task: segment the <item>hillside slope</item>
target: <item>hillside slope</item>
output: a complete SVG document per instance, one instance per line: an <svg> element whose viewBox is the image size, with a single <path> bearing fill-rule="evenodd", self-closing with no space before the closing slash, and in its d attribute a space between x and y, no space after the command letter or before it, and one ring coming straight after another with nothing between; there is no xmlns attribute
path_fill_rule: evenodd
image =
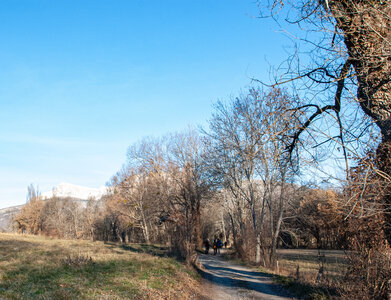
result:
<svg viewBox="0 0 391 300"><path fill-rule="evenodd" d="M20 206L15 206L7 208L1 209L0 210L0 232L6 232L11 230L10 225L11 225L10 222L13 216L17 214L23 206L24 205L18 205Z"/></svg>

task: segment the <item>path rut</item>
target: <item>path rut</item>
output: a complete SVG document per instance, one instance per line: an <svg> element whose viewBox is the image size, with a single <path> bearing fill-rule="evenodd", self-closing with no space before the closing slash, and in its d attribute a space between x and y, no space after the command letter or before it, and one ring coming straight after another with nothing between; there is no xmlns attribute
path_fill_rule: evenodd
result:
<svg viewBox="0 0 391 300"><path fill-rule="evenodd" d="M218 256L201 254L198 257L198 261L201 267L199 271L203 278L202 289L202 295L197 298L198 300L221 299L228 300L251 299L274 300L282 300L295 299L280 286L273 282L271 275L254 270L243 266L237 265Z"/></svg>

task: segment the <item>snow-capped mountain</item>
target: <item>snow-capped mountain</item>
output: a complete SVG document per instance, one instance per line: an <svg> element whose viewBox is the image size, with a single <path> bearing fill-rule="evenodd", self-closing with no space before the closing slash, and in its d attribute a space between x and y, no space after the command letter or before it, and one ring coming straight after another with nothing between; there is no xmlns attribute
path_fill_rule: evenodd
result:
<svg viewBox="0 0 391 300"><path fill-rule="evenodd" d="M92 199L99 200L103 196L109 194L109 190L107 187L93 188L86 187L67 183L61 183L51 191L47 192L41 194L41 198L44 200L51 198L55 196L60 199L66 198L70 197L71 198L82 206L82 207L86 207L88 200L94 198ZM11 230L10 224L12 217L20 211L24 205L17 206L0 209L0 232L7 231Z"/></svg>
<svg viewBox="0 0 391 300"><path fill-rule="evenodd" d="M54 196L61 198L71 197L72 198L87 200L91 198L98 200L103 196L109 193L108 189L107 187L93 188L76 185L68 183L61 183L51 191L47 192L41 194L42 198L45 199L51 198Z"/></svg>
<svg viewBox="0 0 391 300"><path fill-rule="evenodd" d="M89 199L93 199L98 200L103 196L109 194L110 192L108 188L103 186L97 189L78 185L67 183L61 183L50 191L51 192L42 193L40 197L44 200L54 197L54 196L60 199L67 198L71 198L78 203L83 207L86 207ZM12 217L19 213L24 205L20 205L16 206L10 207L0 209L0 232L7 231L11 230L10 224Z"/></svg>

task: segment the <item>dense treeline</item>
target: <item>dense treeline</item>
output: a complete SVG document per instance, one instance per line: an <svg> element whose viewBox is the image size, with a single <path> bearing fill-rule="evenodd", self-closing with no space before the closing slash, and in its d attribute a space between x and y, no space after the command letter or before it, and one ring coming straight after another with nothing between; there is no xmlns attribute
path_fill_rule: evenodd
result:
<svg viewBox="0 0 391 300"><path fill-rule="evenodd" d="M95 237L95 231L99 225L97 221L103 214L102 208L106 199L103 198L98 201L91 199L84 205L78 200L70 198L61 198L53 197L43 201L40 196L34 192L35 197L28 197L28 202L22 208L18 214L13 219L15 230L21 233L38 234L43 234L49 236L72 239L81 238L87 239ZM30 186L29 191L34 190L34 186Z"/></svg>
<svg viewBox="0 0 391 300"><path fill-rule="evenodd" d="M31 185L28 190L28 202L14 219L15 229L20 232L70 238L82 238L108 241L158 243L168 245L173 253L191 263L195 258L196 249L202 249L203 241L219 238L228 243L240 258L256 264L274 268L277 260L276 251L277 247L300 248L336 249L354 250L355 255L349 259L352 263L346 274L346 281L357 283L357 276L368 276L376 286L387 279L390 274L378 266L387 265L387 257L378 254L389 251L383 231L385 225L384 210L376 197L381 197L382 183L375 170L369 167L367 162L361 159L349 171L349 179L337 189L322 189L299 184L302 172L315 161L305 161L300 153L306 147L297 147L295 152L286 151L289 146L289 139L300 126L300 119L293 106L295 100L286 91L279 89L264 90L252 88L247 93L229 101L217 103L208 128L198 131L192 129L158 138L146 138L128 148L126 164L109 181L110 193L99 200L91 199L83 205L74 199L59 199L55 197L44 201ZM375 156L368 154L367 161L373 160ZM372 268L374 262L378 267Z"/></svg>
<svg viewBox="0 0 391 300"><path fill-rule="evenodd" d="M146 138L128 148L126 164L109 181L110 193L98 201L91 199L84 205L71 199L51 199L43 201L33 187L29 186L29 201L14 220L17 231L70 238L86 238L125 242L163 243L170 246L173 251L190 261L194 258L195 250L201 248L204 240L219 237L231 244L241 258L270 267L276 265L276 247L296 247L341 248L347 245L343 232L345 208L340 207L342 192L317 190L304 187L296 183L298 177L299 154L291 155L286 150L288 138L297 127L298 120L292 108L294 100L285 90L273 89L268 91L252 88L247 93L229 101L217 103L210 121L210 128L200 132L192 129L158 138Z"/></svg>

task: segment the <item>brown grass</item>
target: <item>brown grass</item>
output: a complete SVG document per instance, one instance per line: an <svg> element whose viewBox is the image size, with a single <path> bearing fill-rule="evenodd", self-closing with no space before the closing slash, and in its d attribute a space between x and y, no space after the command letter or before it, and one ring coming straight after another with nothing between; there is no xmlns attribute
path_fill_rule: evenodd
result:
<svg viewBox="0 0 391 300"><path fill-rule="evenodd" d="M336 250L321 250L320 253L316 250L308 249L280 249L278 252L278 262L280 274L296 277L298 275L307 282L311 283L315 283L320 267L324 266L324 275L327 280L334 281L341 279L345 272L348 264L348 261L344 251ZM297 274L297 269L299 266L299 274Z"/></svg>
<svg viewBox="0 0 391 300"><path fill-rule="evenodd" d="M6 234L0 234L0 298L11 299L186 299L191 297L197 292L198 284L196 273L174 259L167 257L167 250L163 247L150 245L134 244L124 246L120 244L74 240L63 240L34 236Z"/></svg>
<svg viewBox="0 0 391 300"><path fill-rule="evenodd" d="M322 250L300 249L280 249L278 252L278 269L273 271L276 281L284 286L296 295L302 299L340 299L340 288L339 283L343 278L348 266L348 260L344 251L334 250ZM323 275L320 276L319 271L323 265Z"/></svg>

